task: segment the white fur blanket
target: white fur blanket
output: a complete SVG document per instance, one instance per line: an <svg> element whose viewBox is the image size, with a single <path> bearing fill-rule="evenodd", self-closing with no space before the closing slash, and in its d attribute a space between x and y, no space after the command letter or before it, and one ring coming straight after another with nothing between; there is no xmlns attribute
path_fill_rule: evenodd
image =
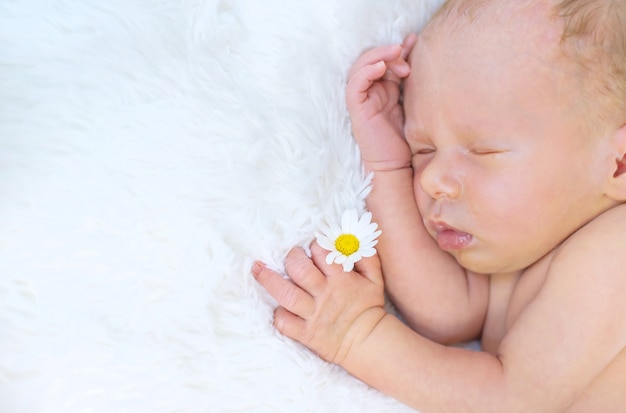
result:
<svg viewBox="0 0 626 413"><path fill-rule="evenodd" d="M346 72L353 61L366 47L399 41L411 30L418 30L440 0L321 0L311 1L267 0L0 0L0 409L3 413L144 412L401 412L409 410L276 333L270 324L274 302L256 285L248 272L253 259L262 259L279 269L289 247L307 244L323 217L336 217L347 207L363 208L364 180L343 99Z"/></svg>

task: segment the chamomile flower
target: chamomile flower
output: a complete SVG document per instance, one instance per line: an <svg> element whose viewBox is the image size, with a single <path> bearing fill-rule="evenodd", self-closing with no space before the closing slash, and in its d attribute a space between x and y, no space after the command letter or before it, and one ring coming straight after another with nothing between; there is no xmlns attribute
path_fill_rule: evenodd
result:
<svg viewBox="0 0 626 413"><path fill-rule="evenodd" d="M354 209L348 209L342 215L340 226L332 223L323 227L320 233L316 233L317 242L323 248L330 251L326 257L326 261L329 265L333 263L341 264L345 272L349 272L353 270L355 262L359 261L363 257L370 257L376 254L375 246L378 242L376 238L381 234L377 224L371 222L372 214L366 211L359 220L357 211Z"/></svg>

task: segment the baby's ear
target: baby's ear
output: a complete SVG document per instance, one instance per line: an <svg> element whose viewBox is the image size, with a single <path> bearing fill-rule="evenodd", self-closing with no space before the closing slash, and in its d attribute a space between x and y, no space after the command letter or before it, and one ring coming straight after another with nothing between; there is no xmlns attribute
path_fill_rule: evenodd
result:
<svg viewBox="0 0 626 413"><path fill-rule="evenodd" d="M616 160L616 169L614 175L615 178L618 177L623 174L626 173L626 155L622 155L622 158Z"/></svg>
<svg viewBox="0 0 626 413"><path fill-rule="evenodd" d="M614 171L610 185L609 196L614 199L622 202L626 202L626 124L618 130L613 138L614 147L616 152Z"/></svg>

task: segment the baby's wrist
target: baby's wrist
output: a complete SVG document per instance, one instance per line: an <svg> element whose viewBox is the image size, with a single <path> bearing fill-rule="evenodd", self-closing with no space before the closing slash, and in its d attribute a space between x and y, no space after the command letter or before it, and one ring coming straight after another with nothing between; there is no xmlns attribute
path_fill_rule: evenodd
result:
<svg viewBox="0 0 626 413"><path fill-rule="evenodd" d="M388 317L393 317L381 307L372 309L361 316L360 324L362 328L355 331L349 339L349 343L344 354L336 363L342 367L348 372L355 373L362 369L363 366L368 363L372 346L377 349L378 344L371 342L378 339L378 335L376 331L385 322Z"/></svg>

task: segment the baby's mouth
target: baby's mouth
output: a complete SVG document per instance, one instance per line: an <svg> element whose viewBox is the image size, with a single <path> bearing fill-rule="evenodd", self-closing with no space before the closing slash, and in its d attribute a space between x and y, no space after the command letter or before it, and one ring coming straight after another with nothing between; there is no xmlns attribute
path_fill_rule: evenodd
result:
<svg viewBox="0 0 626 413"><path fill-rule="evenodd" d="M472 241L473 237L472 235L458 230L442 222L435 222L431 221L429 224L430 229L435 233L435 238L440 248L447 251L459 250L467 246Z"/></svg>

